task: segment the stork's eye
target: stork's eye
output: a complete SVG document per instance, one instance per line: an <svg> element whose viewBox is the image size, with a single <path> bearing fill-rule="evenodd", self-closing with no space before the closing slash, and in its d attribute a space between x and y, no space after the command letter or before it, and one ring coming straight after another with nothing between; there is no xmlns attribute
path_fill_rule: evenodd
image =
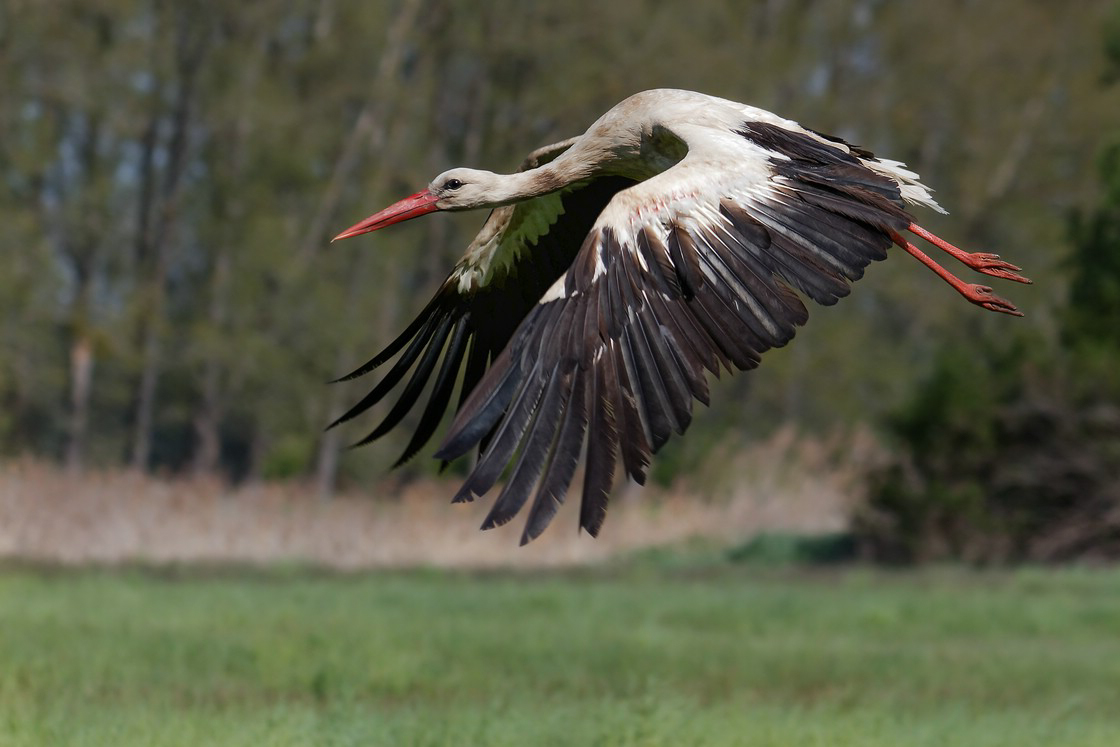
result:
<svg viewBox="0 0 1120 747"><path fill-rule="evenodd" d="M458 179L451 179L447 180L443 186L444 190L457 190L463 186L463 182Z"/></svg>

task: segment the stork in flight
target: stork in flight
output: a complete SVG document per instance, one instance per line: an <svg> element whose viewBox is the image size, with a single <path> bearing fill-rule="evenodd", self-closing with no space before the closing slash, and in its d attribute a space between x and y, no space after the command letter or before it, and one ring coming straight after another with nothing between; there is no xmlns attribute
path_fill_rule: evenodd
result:
<svg viewBox="0 0 1120 747"><path fill-rule="evenodd" d="M428 390L427 403L398 465L419 451L438 428L461 376L460 394L451 426L435 456L447 462L479 447L480 456L453 501L470 501L490 490L508 469L506 480L482 528L504 525L534 496L521 542L526 543L544 531L566 494L582 455L585 461L579 524L594 537L602 526L617 467L642 484L653 452L690 424L693 399L709 404L707 374L755 368L763 351L786 344L809 315L798 293L827 306L846 295L871 261L886 259L888 246L897 245L935 272L967 300L988 310L1021 316L1016 307L984 286L961 281L905 238L913 233L981 274L1027 283L1016 267L991 254L964 252L917 225L905 207L908 202L944 212L915 173L900 164L757 108L690 91L652 90L631 96L605 113L582 135L533 151L514 175L459 168L440 174L427 188L365 219L334 238L349 238L439 210L492 209L481 230L430 302L394 342L341 381L361 376L398 357L380 382L332 426L368 410L412 372L385 419L358 444L368 443L393 429Z"/></svg>

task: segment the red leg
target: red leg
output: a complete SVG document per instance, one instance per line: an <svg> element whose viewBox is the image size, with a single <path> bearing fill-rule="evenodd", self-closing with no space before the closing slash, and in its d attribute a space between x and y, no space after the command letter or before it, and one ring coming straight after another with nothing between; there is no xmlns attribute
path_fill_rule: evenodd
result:
<svg viewBox="0 0 1120 747"><path fill-rule="evenodd" d="M1024 315L1010 302L992 293L990 287L966 283L955 276L897 233L892 232L892 238L894 242L932 270L969 301L986 309L1016 316Z"/></svg>
<svg viewBox="0 0 1120 747"><path fill-rule="evenodd" d="M964 251L917 225L912 223L907 229L911 232L941 249L972 269L991 276L1029 284L1033 282L1029 279L1018 274L1021 268L999 259L999 255L987 253L971 253Z"/></svg>

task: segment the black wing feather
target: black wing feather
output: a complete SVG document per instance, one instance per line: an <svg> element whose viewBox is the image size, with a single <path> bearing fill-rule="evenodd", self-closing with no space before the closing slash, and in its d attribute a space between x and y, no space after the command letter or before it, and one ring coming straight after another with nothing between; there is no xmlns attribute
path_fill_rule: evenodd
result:
<svg viewBox="0 0 1120 747"><path fill-rule="evenodd" d="M334 427L361 414L385 398L416 365L395 406L381 424L355 445L362 445L383 436L403 420L430 381L443 354L428 403L398 464L405 462L426 444L445 414L461 369L462 381L456 411L460 411L491 365L505 348L518 324L536 305L540 297L568 268L598 214L614 194L635 182L622 177L606 177L570 186L561 196L563 211L547 233L537 238L534 246L521 252L522 259L510 269L510 274L480 288L462 291L459 285L459 268L448 277L433 298L400 336L366 363L336 381L345 381L367 374L401 354L387 373L362 399L327 427ZM455 323L452 344L443 349L448 337L437 334ZM496 400L498 418L510 401ZM487 445L486 434L476 440L471 430L472 443ZM564 148L558 148L544 155L553 157Z"/></svg>
<svg viewBox="0 0 1120 747"><path fill-rule="evenodd" d="M432 390L430 398L412 438L405 450L393 466L399 466L405 463L421 449L433 435L442 418L452 394L465 352L469 328L465 319L460 319L456 325Z"/></svg>
<svg viewBox="0 0 1120 747"><path fill-rule="evenodd" d="M417 328L408 348L386 375L369 393L345 413L330 424L329 429L347 421L367 410L379 401L398 384L424 350L434 334L441 316L433 314L423 319L422 325L411 325ZM340 381L360 374L354 373Z"/></svg>
<svg viewBox="0 0 1120 747"><path fill-rule="evenodd" d="M588 428L587 453L585 467L584 484L580 512L580 526L592 536L597 536L605 518L611 490L613 486L618 454L619 435L616 425L615 410L610 397L604 394L610 385L606 382L607 370L606 366L594 366L589 372L591 381L588 391L588 410L590 417Z"/></svg>
<svg viewBox="0 0 1120 747"><path fill-rule="evenodd" d="M438 295L420 313L397 338L372 358L356 369L347 374L333 380L328 383L338 383L348 381L367 374L392 358L424 328L430 326L438 314L434 313L441 307ZM418 352L413 354L413 359Z"/></svg>
<svg viewBox="0 0 1120 747"><path fill-rule="evenodd" d="M468 502L490 490L498 479L514 453L536 409L546 381L540 370L538 362L528 372L527 379L533 386L523 385L489 441L470 476L455 498L454 502ZM446 444L436 456L443 459L455 459L472 446L473 442L465 437L453 450Z"/></svg>
<svg viewBox="0 0 1120 747"><path fill-rule="evenodd" d="M549 453L560 417L564 409L564 399L570 386L570 372L561 372L558 364L549 373L544 394L535 412L533 421L526 433L523 446L510 479L503 488L482 525L483 530L506 524L520 510L541 473Z"/></svg>
<svg viewBox="0 0 1120 747"><path fill-rule="evenodd" d="M588 422L584 391L584 373L578 365L572 367L568 397L563 416L549 460L533 502L521 540L522 546L538 536L549 524L563 502L579 461Z"/></svg>
<svg viewBox="0 0 1120 747"><path fill-rule="evenodd" d="M378 426L365 437L353 445L360 446L373 441L386 433L399 423L417 401L424 387L435 368L437 362L450 333L452 322L451 316L446 316L441 319L411 377L390 412Z"/></svg>

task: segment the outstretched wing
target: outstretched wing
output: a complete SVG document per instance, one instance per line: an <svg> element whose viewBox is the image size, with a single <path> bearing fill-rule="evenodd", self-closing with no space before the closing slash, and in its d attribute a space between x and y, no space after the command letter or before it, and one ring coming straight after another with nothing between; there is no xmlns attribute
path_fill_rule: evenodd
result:
<svg viewBox="0 0 1120 747"><path fill-rule="evenodd" d="M426 306L396 340L339 382L365 375L396 358L389 370L367 395L329 426L344 423L380 402L404 381L394 404L381 423L355 445L365 444L381 437L400 423L427 391L427 400L411 439L396 464L406 462L429 440L446 412L462 370L461 400L474 388L495 356L506 346L514 330L547 289L568 268L597 216L615 193L634 182L619 178L603 178L574 184L559 192L493 211L459 263ZM521 167L523 171L551 160L572 144L570 140L534 151Z"/></svg>
<svg viewBox="0 0 1120 747"><path fill-rule="evenodd" d="M831 304L846 295L871 261L885 258L892 234L909 225L898 182L869 166L862 153L811 134L768 124L746 123L738 131L684 126L674 131L689 147L688 155L674 167L615 195L592 227L571 267L547 290L461 407L437 456L450 460L491 439L455 500L470 500L489 491L508 468L510 474L482 528L505 524L535 495L521 542L527 542L544 531L565 496L582 453L587 453L579 525L595 536L601 527L618 462L633 479L643 483L652 453L689 426L693 398L708 404L707 373L755 367L765 350L786 344L808 315L793 286L818 303Z"/></svg>

